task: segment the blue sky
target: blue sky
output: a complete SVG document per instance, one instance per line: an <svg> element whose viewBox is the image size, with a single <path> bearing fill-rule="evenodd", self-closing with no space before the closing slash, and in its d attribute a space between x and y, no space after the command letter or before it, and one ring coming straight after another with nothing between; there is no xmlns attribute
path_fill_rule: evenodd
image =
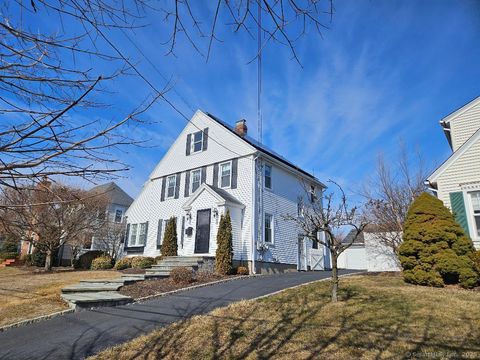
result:
<svg viewBox="0 0 480 360"><path fill-rule="evenodd" d="M398 1L356 0L335 2L335 13L328 29L323 32L323 40L312 31L297 42L296 46L303 68L293 61L288 48L271 43L263 54L263 98L264 142L273 149L317 176L321 180L334 179L351 189L362 183L375 167L376 156L381 152L392 161L397 157L400 138L404 141L410 150L420 149L429 167L433 169L449 155L450 150L438 122L443 117L480 94L480 3L476 1ZM175 90L166 95L189 116L193 115L191 108L211 112L231 124L241 118L247 119L250 134L256 137L256 64L246 64L256 53L256 41L243 34L235 34L219 20L218 36L224 42L215 42L208 64L180 35L174 55L166 56L167 48L161 43L167 40L171 24L165 24L160 13L150 13L148 17L149 26L135 31L132 38L163 76L119 33L114 39L123 52L136 62L139 69L160 89L167 83L163 77L170 78ZM156 123L134 129L137 137L150 140L148 148L127 148L120 156L133 167L118 183L134 197L151 171L186 124L185 120L164 103L160 102L149 111L146 118ZM130 77L116 82L112 106L113 111L134 106L151 90L138 78ZM214 9L203 9L206 24Z"/></svg>

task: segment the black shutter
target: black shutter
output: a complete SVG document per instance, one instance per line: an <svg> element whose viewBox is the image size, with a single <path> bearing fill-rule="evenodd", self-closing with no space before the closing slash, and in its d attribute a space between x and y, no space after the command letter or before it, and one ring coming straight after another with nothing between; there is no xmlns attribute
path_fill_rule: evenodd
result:
<svg viewBox="0 0 480 360"><path fill-rule="evenodd" d="M163 219L159 219L158 221L157 234L156 245L157 249L160 249L161 247L162 239L161 239L163 223Z"/></svg>
<svg viewBox="0 0 480 360"><path fill-rule="evenodd" d="M181 235L181 247L183 250L184 242L185 225L185 216L182 216L182 220Z"/></svg>
<svg viewBox="0 0 480 360"><path fill-rule="evenodd" d="M187 171L186 174L185 178L185 182L184 197L188 197L189 195L190 179L190 171Z"/></svg>
<svg viewBox="0 0 480 360"><path fill-rule="evenodd" d="M233 159L232 162L231 182L231 187L232 189L236 189L237 188L238 164L238 159Z"/></svg>
<svg viewBox="0 0 480 360"><path fill-rule="evenodd" d="M218 163L216 163L214 164L213 173L213 184L211 184L215 187L218 187L218 175L219 167Z"/></svg>
<svg viewBox="0 0 480 360"><path fill-rule="evenodd" d="M203 151L207 150L208 144L208 128L205 128L203 131Z"/></svg>
<svg viewBox="0 0 480 360"><path fill-rule="evenodd" d="M181 173L177 173L176 176L175 193L174 198L177 199L179 198L179 193L181 177Z"/></svg>
<svg viewBox="0 0 480 360"><path fill-rule="evenodd" d="M164 201L165 199L165 193L166 181L166 177L163 177L162 180L161 193L161 197L160 201Z"/></svg>
<svg viewBox="0 0 480 360"><path fill-rule="evenodd" d="M129 234L130 228L130 224L127 224L125 236L124 243L124 247L127 247L128 245Z"/></svg>
<svg viewBox="0 0 480 360"><path fill-rule="evenodd" d="M205 166L201 168L201 184L205 183L206 181L206 173L207 167Z"/></svg>
<svg viewBox="0 0 480 360"><path fill-rule="evenodd" d="M145 237L144 241L142 245L145 246L148 238L148 227L149 223L148 221L144 224L146 224L145 227Z"/></svg>
<svg viewBox="0 0 480 360"><path fill-rule="evenodd" d="M189 134L187 135L186 144L186 154L187 156L190 155L191 147L191 134Z"/></svg>

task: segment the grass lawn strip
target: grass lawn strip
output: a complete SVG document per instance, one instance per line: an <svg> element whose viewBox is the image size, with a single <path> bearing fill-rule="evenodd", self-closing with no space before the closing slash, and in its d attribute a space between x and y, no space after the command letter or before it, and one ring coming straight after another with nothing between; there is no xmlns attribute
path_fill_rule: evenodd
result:
<svg viewBox="0 0 480 360"><path fill-rule="evenodd" d="M335 304L330 303L329 282L320 282L288 290L273 296L255 301L244 301L165 327L121 345L106 350L92 358L99 360L105 359L212 358L246 358L305 359L318 358L331 359L416 358L432 356L439 358L480 358L480 316L480 292L454 288L428 288L405 284L400 276L361 276L344 277L341 281L341 301Z"/></svg>
<svg viewBox="0 0 480 360"><path fill-rule="evenodd" d="M69 271L42 273L34 273L30 268L16 267L0 269L0 327L43 316L69 309L68 304L60 298L61 288L78 283L80 280L91 279L99 279L120 277L120 273L116 271Z"/></svg>

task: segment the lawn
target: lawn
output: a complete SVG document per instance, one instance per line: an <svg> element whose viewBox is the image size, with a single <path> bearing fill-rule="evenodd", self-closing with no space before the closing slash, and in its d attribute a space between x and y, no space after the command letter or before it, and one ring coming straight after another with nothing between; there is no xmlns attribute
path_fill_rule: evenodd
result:
<svg viewBox="0 0 480 360"><path fill-rule="evenodd" d="M61 299L60 294L61 288L65 286L77 283L84 279L107 278L120 277L119 273L115 271L71 271L40 273L34 273L31 268L15 267L0 268L0 326L11 324L23 320L63 310L68 309L68 305Z"/></svg>
<svg viewBox="0 0 480 360"><path fill-rule="evenodd" d="M480 292L451 287L442 289L421 287L405 284L399 276L350 276L341 281L341 301L335 304L329 302L329 285L325 282L308 285L255 301L244 301L183 322L179 322L100 353L93 359L170 359L177 358L198 359L211 358L244 359L270 358L293 359L346 359L361 358L365 359L446 358L480 358Z"/></svg>

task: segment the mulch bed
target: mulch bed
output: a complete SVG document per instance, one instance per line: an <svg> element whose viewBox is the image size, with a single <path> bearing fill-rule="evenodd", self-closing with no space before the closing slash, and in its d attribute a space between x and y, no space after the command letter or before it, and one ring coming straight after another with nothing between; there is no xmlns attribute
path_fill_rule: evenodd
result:
<svg viewBox="0 0 480 360"><path fill-rule="evenodd" d="M224 276L214 273L209 273L205 272L196 275L194 283L176 283L170 278L155 279L147 280L124 286L119 289L119 292L124 295L129 296L136 299L148 296L155 295L192 286L212 282L231 277L234 276Z"/></svg>

